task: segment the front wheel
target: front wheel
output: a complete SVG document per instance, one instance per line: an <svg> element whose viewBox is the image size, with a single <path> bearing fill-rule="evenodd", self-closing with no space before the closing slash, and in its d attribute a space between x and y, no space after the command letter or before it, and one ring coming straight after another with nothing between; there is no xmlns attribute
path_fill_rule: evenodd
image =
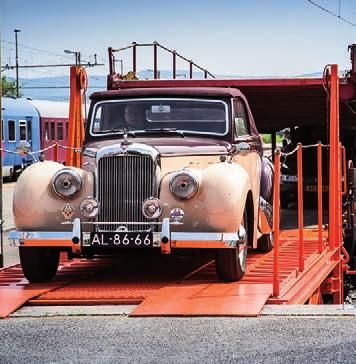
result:
<svg viewBox="0 0 356 364"><path fill-rule="evenodd" d="M20 247L19 250L20 260L23 272L28 281L32 283L39 283L50 280L54 277L57 271L59 263L60 252L57 248L39 247Z"/></svg>
<svg viewBox="0 0 356 364"><path fill-rule="evenodd" d="M216 271L218 277L224 281L239 281L244 275L246 270L247 256L247 244L249 231L248 227L247 214L245 210L243 221L243 227L245 231L245 237L244 242L240 243L235 249L222 249L217 251L215 259Z"/></svg>

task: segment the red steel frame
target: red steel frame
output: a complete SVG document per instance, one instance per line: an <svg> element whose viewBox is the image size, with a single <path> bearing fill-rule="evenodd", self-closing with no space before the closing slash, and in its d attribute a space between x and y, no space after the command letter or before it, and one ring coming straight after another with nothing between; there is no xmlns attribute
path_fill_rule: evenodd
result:
<svg viewBox="0 0 356 364"><path fill-rule="evenodd" d="M66 158L66 165L70 166L81 167L81 155L75 151L75 148L81 148L84 140L84 121L82 109L83 99L83 94L87 88L87 75L85 69L77 66L70 67L70 102L69 119L68 142L68 146ZM58 146L56 144L55 150L56 152Z"/></svg>
<svg viewBox="0 0 356 364"><path fill-rule="evenodd" d="M319 273L313 277L312 274L305 284L304 290L312 287L316 288L310 299L311 303L320 302L320 293L333 293L333 303L339 304L343 302L343 264L341 252L343 242L342 239L342 209L341 205L342 197L342 193L346 193L345 182L342 189L341 182L343 172L346 180L345 167L341 168L341 156L344 151L341 146L339 139L339 86L338 69L337 65L331 65L329 70L330 72L330 83L329 87L330 99L330 141L329 152L330 156L329 161L329 223L327 245L324 246L322 234L322 162L321 143L317 144L318 208L318 253L332 259L333 263L329 266L332 268L332 277L329 278L325 277L324 289L320 290L321 281L317 287L315 287L316 280L321 278ZM280 257L279 252L280 248L279 213L279 189L280 151L275 152L275 170L276 172L274 186L274 231L275 237L273 293L276 299L281 298ZM303 273L307 274L304 252L305 247L303 213L303 179L302 156L302 145L298 144L297 151L298 191L298 272L303 280ZM331 273L326 271L326 274Z"/></svg>

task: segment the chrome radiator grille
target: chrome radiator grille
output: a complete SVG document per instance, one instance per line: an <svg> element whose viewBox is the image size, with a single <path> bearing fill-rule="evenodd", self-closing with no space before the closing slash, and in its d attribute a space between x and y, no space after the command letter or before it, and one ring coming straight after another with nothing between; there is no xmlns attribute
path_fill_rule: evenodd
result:
<svg viewBox="0 0 356 364"><path fill-rule="evenodd" d="M101 210L97 221L106 222L145 222L149 221L143 215L141 211L143 201L147 198L156 195L156 187L155 165L151 157L147 156L138 156L124 155L126 156L105 157L99 160L98 167L98 198L101 204ZM146 230L149 226L141 224L127 226L128 230ZM116 230L121 225L108 225L99 225L99 230Z"/></svg>

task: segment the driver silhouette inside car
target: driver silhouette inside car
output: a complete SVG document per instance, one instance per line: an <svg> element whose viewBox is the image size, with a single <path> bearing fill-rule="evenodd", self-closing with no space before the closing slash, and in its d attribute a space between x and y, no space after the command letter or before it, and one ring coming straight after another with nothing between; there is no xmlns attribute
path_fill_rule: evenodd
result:
<svg viewBox="0 0 356 364"><path fill-rule="evenodd" d="M130 104L125 107L124 116L124 117L126 124L126 126L128 130L143 130L144 128L144 110L140 106L132 104Z"/></svg>

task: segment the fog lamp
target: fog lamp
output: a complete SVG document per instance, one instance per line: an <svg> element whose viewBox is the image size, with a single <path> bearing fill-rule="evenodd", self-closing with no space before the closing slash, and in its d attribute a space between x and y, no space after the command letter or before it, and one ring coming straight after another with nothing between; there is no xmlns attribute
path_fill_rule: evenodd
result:
<svg viewBox="0 0 356 364"><path fill-rule="evenodd" d="M81 178L78 173L71 169L67 168L63 168L55 173L52 179L52 186L55 193L60 197L68 199L74 196L81 188L82 183Z"/></svg>
<svg viewBox="0 0 356 364"><path fill-rule="evenodd" d="M178 208L175 208L170 211L170 216L172 220L176 222L180 222L183 219L184 215L184 211L182 209Z"/></svg>
<svg viewBox="0 0 356 364"><path fill-rule="evenodd" d="M148 219L152 219L153 220L158 218L161 216L163 209L163 204L158 198L152 197L146 199L143 203L142 208L142 212L144 216Z"/></svg>
<svg viewBox="0 0 356 364"><path fill-rule="evenodd" d="M98 200L96 198L92 197L87 197L81 202L80 206L80 210L83 215L88 218L94 218L98 215L100 208L100 204Z"/></svg>

